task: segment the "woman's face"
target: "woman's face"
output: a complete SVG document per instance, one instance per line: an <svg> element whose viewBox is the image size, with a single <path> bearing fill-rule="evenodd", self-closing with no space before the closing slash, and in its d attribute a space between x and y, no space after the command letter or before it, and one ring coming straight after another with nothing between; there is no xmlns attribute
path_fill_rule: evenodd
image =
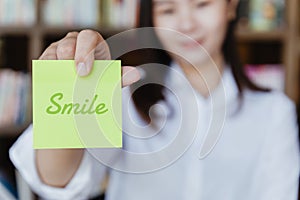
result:
<svg viewBox="0 0 300 200"><path fill-rule="evenodd" d="M166 50L174 50L180 54L186 60L195 64L200 65L208 61L209 57L199 48L199 44L204 48L213 59L215 59L222 55L221 51L223 42L225 38L228 22L235 17L235 11L237 0L229 0L231 1L223 0L153 0L153 23L155 27L161 27L173 30L175 32L156 31L157 35ZM182 34L175 33L177 32Z"/></svg>

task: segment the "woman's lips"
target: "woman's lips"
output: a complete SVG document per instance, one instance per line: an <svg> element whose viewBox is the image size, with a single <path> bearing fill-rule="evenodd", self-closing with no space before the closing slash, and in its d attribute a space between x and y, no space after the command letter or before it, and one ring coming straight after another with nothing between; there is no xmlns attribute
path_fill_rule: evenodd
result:
<svg viewBox="0 0 300 200"><path fill-rule="evenodd" d="M202 47L203 43L203 40L198 39L198 40L191 41L193 40L186 41L181 43L184 48L189 49L199 48Z"/></svg>

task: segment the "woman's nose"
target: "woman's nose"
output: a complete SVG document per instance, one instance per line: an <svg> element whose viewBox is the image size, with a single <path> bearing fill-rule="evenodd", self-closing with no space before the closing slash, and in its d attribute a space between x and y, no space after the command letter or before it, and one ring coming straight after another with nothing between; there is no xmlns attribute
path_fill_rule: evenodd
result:
<svg viewBox="0 0 300 200"><path fill-rule="evenodd" d="M186 9L181 9L181 10L178 14L178 18L177 22L178 30L179 31L186 34L187 33L193 32L196 26L196 23L193 14L189 8L184 8Z"/></svg>

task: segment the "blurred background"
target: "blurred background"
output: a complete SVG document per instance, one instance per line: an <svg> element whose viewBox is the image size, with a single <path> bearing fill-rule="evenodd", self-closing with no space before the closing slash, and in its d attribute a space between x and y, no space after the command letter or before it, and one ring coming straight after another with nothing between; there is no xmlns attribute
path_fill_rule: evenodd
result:
<svg viewBox="0 0 300 200"><path fill-rule="evenodd" d="M38 199L29 190L15 171L8 157L8 149L22 132L30 123L32 118L31 113L31 59L37 59L48 45L64 36L67 32L89 28L99 31L106 38L127 29L134 28L137 22L139 0L4 0L0 0L0 200L2 193L8 199ZM238 25L236 31L239 51L247 74L253 81L260 85L283 91L297 104L299 114L300 93L300 0L240 0L238 11ZM135 60L129 58L124 62L134 65Z"/></svg>

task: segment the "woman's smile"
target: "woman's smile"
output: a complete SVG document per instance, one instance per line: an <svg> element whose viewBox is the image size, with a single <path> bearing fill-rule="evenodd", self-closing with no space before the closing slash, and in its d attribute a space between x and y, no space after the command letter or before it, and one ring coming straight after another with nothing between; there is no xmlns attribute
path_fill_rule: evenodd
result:
<svg viewBox="0 0 300 200"><path fill-rule="evenodd" d="M193 40L189 40L181 42L180 43L181 46L186 49L189 50L195 49L200 47L200 46L202 47L204 43L204 39L195 39Z"/></svg>

